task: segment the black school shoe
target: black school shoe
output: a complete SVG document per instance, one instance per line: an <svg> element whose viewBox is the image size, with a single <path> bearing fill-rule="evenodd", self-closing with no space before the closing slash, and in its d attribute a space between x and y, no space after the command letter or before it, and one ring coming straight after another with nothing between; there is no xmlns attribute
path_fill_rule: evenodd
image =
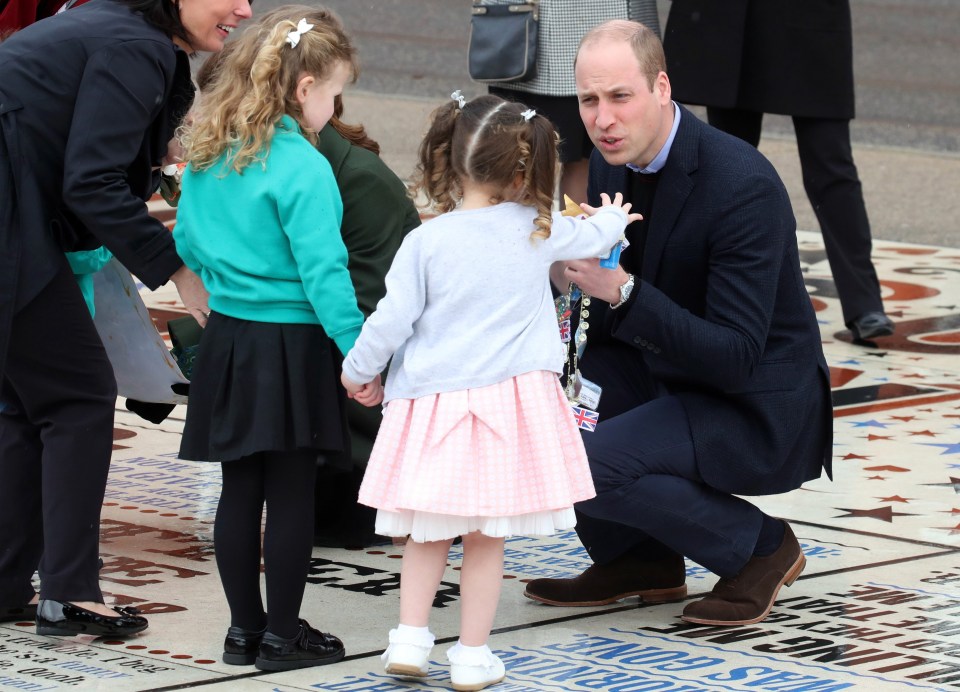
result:
<svg viewBox="0 0 960 692"><path fill-rule="evenodd" d="M223 644L224 651L222 659L224 663L232 665L252 665L255 661L266 631L266 627L258 631L251 631L238 627L230 626Z"/></svg>
<svg viewBox="0 0 960 692"><path fill-rule="evenodd" d="M147 619L139 615L135 608L114 608L115 616L105 616L67 602L41 599L38 604L36 618L36 633L42 635L73 636L79 634L90 634L98 636L108 635L117 637L130 636L146 629L148 625Z"/></svg>
<svg viewBox="0 0 960 692"><path fill-rule="evenodd" d="M289 639L279 637L269 632L264 634L255 663L257 669L267 671L283 671L330 664L343 660L345 653L344 646L340 639L330 634L321 632L313 628L305 620L300 619L300 630L297 635Z"/></svg>

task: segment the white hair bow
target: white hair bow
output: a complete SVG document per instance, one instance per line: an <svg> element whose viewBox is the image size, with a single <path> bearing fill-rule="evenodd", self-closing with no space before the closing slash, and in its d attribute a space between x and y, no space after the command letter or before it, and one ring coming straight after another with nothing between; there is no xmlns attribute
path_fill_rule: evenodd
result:
<svg viewBox="0 0 960 692"><path fill-rule="evenodd" d="M465 106L466 100L463 96L460 90L455 90L451 95L451 99L456 100L460 109L461 109Z"/></svg>
<svg viewBox="0 0 960 692"><path fill-rule="evenodd" d="M525 121L529 122L532 118L536 116L536 111L533 109L528 109L521 113L521 115Z"/></svg>
<svg viewBox="0 0 960 692"><path fill-rule="evenodd" d="M296 48L302 35L312 29L315 25L307 23L306 19L304 18L299 20L297 27L289 32L286 38L286 42L293 48Z"/></svg>

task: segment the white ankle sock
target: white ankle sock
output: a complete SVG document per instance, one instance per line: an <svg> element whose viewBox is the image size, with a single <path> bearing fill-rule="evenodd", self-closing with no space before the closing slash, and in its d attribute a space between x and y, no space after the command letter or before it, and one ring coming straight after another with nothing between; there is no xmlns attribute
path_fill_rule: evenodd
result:
<svg viewBox="0 0 960 692"><path fill-rule="evenodd" d="M400 623L397 626L395 631L397 640L429 647L433 645L434 641L434 636L430 631L428 626L419 627L411 626Z"/></svg>
<svg viewBox="0 0 960 692"><path fill-rule="evenodd" d="M452 656L457 659L457 663L468 665L487 665L493 657L492 652L487 644L479 646L469 646L463 645L459 640L456 644L448 650L448 656Z"/></svg>

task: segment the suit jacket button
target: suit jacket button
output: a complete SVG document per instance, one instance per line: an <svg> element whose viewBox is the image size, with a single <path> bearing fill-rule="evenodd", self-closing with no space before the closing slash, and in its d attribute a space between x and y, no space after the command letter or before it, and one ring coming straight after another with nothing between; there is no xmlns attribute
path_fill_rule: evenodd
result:
<svg viewBox="0 0 960 692"><path fill-rule="evenodd" d="M636 345L637 344L643 345L645 343L644 340L639 337L634 336L633 341Z"/></svg>
<svg viewBox="0 0 960 692"><path fill-rule="evenodd" d="M654 353L657 354L661 353L661 348L657 347L654 348Z"/></svg>

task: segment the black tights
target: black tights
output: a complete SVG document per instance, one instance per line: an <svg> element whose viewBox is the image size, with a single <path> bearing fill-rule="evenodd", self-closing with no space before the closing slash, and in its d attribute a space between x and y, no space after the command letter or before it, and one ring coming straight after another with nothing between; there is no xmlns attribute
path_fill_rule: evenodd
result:
<svg viewBox="0 0 960 692"><path fill-rule="evenodd" d="M214 532L215 554L219 573L231 614L231 625L250 630L260 630L265 624L271 633L286 638L294 637L298 631L299 614L312 550L314 515L314 489L317 455L315 451L301 450L293 452L264 452L222 464L223 487L217 511ZM266 578L267 610L265 614L260 590L261 524L264 503L268 510L263 536L263 561Z"/></svg>

